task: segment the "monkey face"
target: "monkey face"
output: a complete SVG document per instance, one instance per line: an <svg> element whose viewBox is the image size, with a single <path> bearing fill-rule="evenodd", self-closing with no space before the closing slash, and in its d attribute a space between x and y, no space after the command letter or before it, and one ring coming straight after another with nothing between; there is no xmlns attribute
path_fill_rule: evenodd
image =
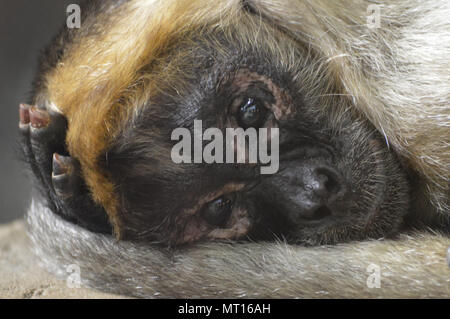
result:
<svg viewBox="0 0 450 319"><path fill-rule="evenodd" d="M261 21L250 13L241 12L241 19L218 28L194 30L164 42L163 51L156 46L143 52L141 58L133 60L133 65L124 64L113 56L112 62L89 68L75 67L94 61L99 51L87 52L87 60L72 52L70 44L65 52L66 63L57 63L36 93L35 102L42 108L59 111L67 118L67 137L60 133L60 141L65 139L67 146L50 147L38 161L43 163L46 171L36 174L50 179L49 169L53 152L69 153L74 162L69 169L61 170L61 156L53 158L53 179L44 183L50 202L55 202L54 210L92 230L111 231L105 219L106 214L121 238L173 245L180 245L205 240L269 240L284 238L289 242L309 245L331 243L371 237L378 238L395 232L409 209L409 185L404 171L395 155L369 121L354 109L354 96L347 96L340 81L321 59L321 55L308 45ZM194 159L187 163L174 160L173 151L177 144L172 138L176 130L183 128L191 137L197 135L195 121L201 121L205 137L208 129L214 129L226 137L228 129L265 130L267 139L258 135L252 144L271 146L276 144L276 166L267 167L267 161L250 161L252 142L232 148L231 157L244 153L244 159L241 163L202 162L202 151L210 145L207 137L200 140L200 156L195 155L195 138L189 142L189 156ZM83 182L80 187L73 187L73 182L62 183L61 171L74 172L78 166ZM86 71L86 79L69 88L63 85L74 80L66 74ZM262 174L263 169L274 169L268 174ZM112 59L106 49L104 59ZM83 195L74 195L74 188ZM39 114L33 109L30 114Z"/></svg>
<svg viewBox="0 0 450 319"><path fill-rule="evenodd" d="M160 81L158 93L145 100L145 104L126 125L103 156L102 166L108 171L120 195L124 229L127 238L177 245L204 240L242 239L269 240L284 238L291 242L306 244L334 243L348 240L384 236L396 230L408 208L408 187L405 176L396 158L372 126L354 114L334 115L334 111L346 107L346 102L323 72L311 69L312 62L302 47L291 57L289 46L299 46L285 38L283 43L270 39L278 45L278 50L237 46L242 39L224 40L223 36L214 35L214 40L192 44L188 50L191 56L180 65L179 48L173 49L163 68L172 80ZM176 143L170 137L176 128L185 128L195 135L194 120L202 120L203 129L216 128L225 133L227 128L278 129L279 147L279 168L274 174L261 174L261 163L240 163L236 164L195 162L187 163L175 163L171 157L171 151ZM297 61L295 65L284 65L278 61ZM221 43L219 50L209 43ZM190 150L195 150L192 140ZM209 142L203 141L203 149Z"/></svg>

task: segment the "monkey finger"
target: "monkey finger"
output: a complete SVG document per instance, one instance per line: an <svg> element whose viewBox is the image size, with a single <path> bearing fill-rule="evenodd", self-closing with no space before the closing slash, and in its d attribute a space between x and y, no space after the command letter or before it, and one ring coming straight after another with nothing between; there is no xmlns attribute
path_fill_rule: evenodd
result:
<svg viewBox="0 0 450 319"><path fill-rule="evenodd" d="M76 162L72 157L68 156L63 156L57 153L54 153L52 163L52 185L55 193L63 199L66 199L78 194L80 189L81 183L78 166Z"/></svg>
<svg viewBox="0 0 450 319"><path fill-rule="evenodd" d="M19 119L20 117L19 126L19 141L23 155L23 157L29 164L36 178L42 182L44 182L44 179L36 162L34 156L31 144L30 135L30 110L33 106L26 104L19 104Z"/></svg>
<svg viewBox="0 0 450 319"><path fill-rule="evenodd" d="M41 176L47 186L51 188L52 162L52 157L54 152L64 153L67 122L62 115L39 108L36 106L30 106L28 109L29 125L30 149L32 153L35 167L39 170ZM24 123L27 119L26 115L23 115Z"/></svg>
<svg viewBox="0 0 450 319"><path fill-rule="evenodd" d="M29 138L30 130L30 124L29 110L31 106L27 104L20 104L19 107L19 116L20 120L19 124L20 136L20 141L24 154L28 159L30 155L31 156L32 151L31 153L30 136Z"/></svg>

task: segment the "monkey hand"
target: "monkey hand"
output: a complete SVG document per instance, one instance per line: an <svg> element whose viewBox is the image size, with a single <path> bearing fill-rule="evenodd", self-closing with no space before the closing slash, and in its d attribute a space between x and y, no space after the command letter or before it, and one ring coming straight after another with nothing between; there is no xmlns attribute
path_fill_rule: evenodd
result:
<svg viewBox="0 0 450 319"><path fill-rule="evenodd" d="M86 227L93 231L111 231L103 225L108 225L107 216L102 208L94 203L81 177L81 170L78 161L70 156L65 146L65 141L68 122L62 114L41 107L22 104L19 106L20 124L20 142L24 157L29 164L34 174L38 188L47 200L47 205L55 212L64 218Z"/></svg>

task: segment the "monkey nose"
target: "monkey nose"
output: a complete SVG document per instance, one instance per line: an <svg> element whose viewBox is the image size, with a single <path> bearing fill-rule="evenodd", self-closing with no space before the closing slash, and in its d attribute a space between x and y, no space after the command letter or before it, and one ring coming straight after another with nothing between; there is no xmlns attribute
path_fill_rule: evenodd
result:
<svg viewBox="0 0 450 319"><path fill-rule="evenodd" d="M333 168L322 166L317 166L313 164L307 170L302 179L303 189L302 200L300 203L297 213L299 219L315 220L319 220L332 215L339 215L340 209L337 200L345 191L343 180L339 173Z"/></svg>
<svg viewBox="0 0 450 319"><path fill-rule="evenodd" d="M310 172L310 174L306 174L304 178L304 187L308 190L312 192L314 196L322 199L328 200L334 197L340 191L341 187L340 179L338 174L333 170L329 168L323 167L319 167L317 168L313 168Z"/></svg>

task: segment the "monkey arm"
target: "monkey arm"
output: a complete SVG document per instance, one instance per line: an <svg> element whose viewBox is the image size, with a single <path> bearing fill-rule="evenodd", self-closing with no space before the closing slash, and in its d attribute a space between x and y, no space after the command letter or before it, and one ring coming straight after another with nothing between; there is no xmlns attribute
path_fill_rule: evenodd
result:
<svg viewBox="0 0 450 319"><path fill-rule="evenodd" d="M446 261L446 254L450 239L437 233L417 233L412 236L402 234L398 240L387 240L356 242L334 246L304 247L289 245L282 243L209 243L171 252L152 246L124 241L118 242L111 236L93 233L63 220L35 199L30 208L28 215L29 231L37 253L51 271L61 276L67 275L65 266L76 263L80 268L81 281L85 285L111 292L141 297L228 298L237 297L260 298L276 297L281 298L368 297L434 298L450 297L450 270Z"/></svg>

